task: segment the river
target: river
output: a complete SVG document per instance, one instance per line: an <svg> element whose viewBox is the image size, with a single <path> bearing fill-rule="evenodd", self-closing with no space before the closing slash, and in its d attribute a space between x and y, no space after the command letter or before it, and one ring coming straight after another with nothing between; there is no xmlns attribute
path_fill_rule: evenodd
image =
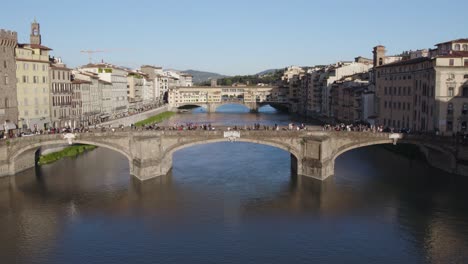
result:
<svg viewBox="0 0 468 264"><path fill-rule="evenodd" d="M0 178L0 263L468 263L468 179L445 173L429 167L425 162L406 158L378 146L367 147L346 152L337 159L334 176L323 182L290 174L290 154L274 147L238 142L226 142L195 146L177 151L173 159L173 168L167 176L143 182L136 180L129 175L128 161L121 154L102 148L87 153L75 159L66 159L6 178ZM220 113L210 114L198 112L176 115L170 122L210 122L214 124L284 124L292 121L288 115L271 113Z"/></svg>

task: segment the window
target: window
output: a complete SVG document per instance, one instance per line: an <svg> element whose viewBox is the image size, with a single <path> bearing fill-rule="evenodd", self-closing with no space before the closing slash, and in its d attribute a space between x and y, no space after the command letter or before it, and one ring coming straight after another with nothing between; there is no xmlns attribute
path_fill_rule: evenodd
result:
<svg viewBox="0 0 468 264"><path fill-rule="evenodd" d="M384 104L384 108L387 108L387 101L385 101Z"/></svg>
<svg viewBox="0 0 468 264"><path fill-rule="evenodd" d="M447 107L447 115L449 115L453 114L453 104L451 103L449 103Z"/></svg>
<svg viewBox="0 0 468 264"><path fill-rule="evenodd" d="M379 58L379 66L383 65L383 58Z"/></svg>
<svg viewBox="0 0 468 264"><path fill-rule="evenodd" d="M454 59L449 59L449 66L454 66Z"/></svg>
<svg viewBox="0 0 468 264"><path fill-rule="evenodd" d="M23 78L23 83L26 83L27 81L27 80L26 76L23 76L22 80Z"/></svg>
<svg viewBox="0 0 468 264"><path fill-rule="evenodd" d="M464 44L463 46L463 50L466 51L468 51L468 44Z"/></svg>
<svg viewBox="0 0 468 264"><path fill-rule="evenodd" d="M388 91L387 87L385 87L384 90L384 94L387 95Z"/></svg>
<svg viewBox="0 0 468 264"><path fill-rule="evenodd" d="M5 76L3 77L5 77L4 81L5 85L8 85L9 83L9 79L7 74L5 74Z"/></svg>
<svg viewBox="0 0 468 264"><path fill-rule="evenodd" d="M461 46L459 45L461 44L455 44L454 49L456 51L460 51Z"/></svg>
<svg viewBox="0 0 468 264"><path fill-rule="evenodd" d="M453 130L453 122L451 121L447 121L446 127L446 131L448 132L452 132Z"/></svg>
<svg viewBox="0 0 468 264"><path fill-rule="evenodd" d="M7 61L5 59L4 64L4 68L7 68Z"/></svg>
<svg viewBox="0 0 468 264"><path fill-rule="evenodd" d="M463 97L468 97L468 87L463 87L462 94Z"/></svg>
<svg viewBox="0 0 468 264"><path fill-rule="evenodd" d="M454 95L454 88L453 87L449 87L448 90L448 96L449 96L453 97Z"/></svg>
<svg viewBox="0 0 468 264"><path fill-rule="evenodd" d="M466 103L464 103L463 106L462 111L462 115L466 115L468 112L468 104Z"/></svg>
<svg viewBox="0 0 468 264"><path fill-rule="evenodd" d="M467 67L468 67L468 59L464 59L464 66Z"/></svg>
<svg viewBox="0 0 468 264"><path fill-rule="evenodd" d="M468 79L468 74L466 74L465 76L464 74L464 79Z"/></svg>

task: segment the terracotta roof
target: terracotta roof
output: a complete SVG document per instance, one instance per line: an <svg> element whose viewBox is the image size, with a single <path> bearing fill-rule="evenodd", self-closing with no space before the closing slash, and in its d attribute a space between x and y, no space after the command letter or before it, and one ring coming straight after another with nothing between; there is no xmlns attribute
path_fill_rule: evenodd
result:
<svg viewBox="0 0 468 264"><path fill-rule="evenodd" d="M468 38L460 38L462 39L458 39L449 41L436 44L434 45L436 46L444 44L452 43L456 42L461 43L468 43Z"/></svg>
<svg viewBox="0 0 468 264"><path fill-rule="evenodd" d="M105 84L113 84L110 82L108 82L100 79L99 82L101 82Z"/></svg>
<svg viewBox="0 0 468 264"><path fill-rule="evenodd" d="M16 61L23 61L32 62L45 63L50 64L48 60L47 61L43 60L34 60L30 59L16 58Z"/></svg>
<svg viewBox="0 0 468 264"><path fill-rule="evenodd" d="M72 69L65 67L56 66L53 64L51 64L50 67L52 69L61 70L72 71Z"/></svg>
<svg viewBox="0 0 468 264"><path fill-rule="evenodd" d="M84 80L78 79L76 79L71 82L74 84L91 84L92 82Z"/></svg>
<svg viewBox="0 0 468 264"><path fill-rule="evenodd" d="M98 79L98 77L99 79L98 74L86 71L80 71L79 74L80 74L91 77L92 78Z"/></svg>
<svg viewBox="0 0 468 264"><path fill-rule="evenodd" d="M23 43L25 44L18 44L19 47L28 47L34 49L48 50L52 50L52 49L42 45L34 44L29 44Z"/></svg>
<svg viewBox="0 0 468 264"><path fill-rule="evenodd" d="M468 51L451 51L451 53L449 54L438 56L436 57L441 58L453 58L468 57Z"/></svg>
<svg viewBox="0 0 468 264"><path fill-rule="evenodd" d="M408 60L404 60L378 66L375 68L384 68L389 67L406 65L415 64L427 61L431 61L432 59L428 57L419 57L421 58L417 58Z"/></svg>

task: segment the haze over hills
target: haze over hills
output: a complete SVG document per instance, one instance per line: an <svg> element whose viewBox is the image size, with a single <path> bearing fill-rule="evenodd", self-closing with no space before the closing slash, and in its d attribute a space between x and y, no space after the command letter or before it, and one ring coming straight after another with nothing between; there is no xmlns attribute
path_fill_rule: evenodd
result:
<svg viewBox="0 0 468 264"><path fill-rule="evenodd" d="M188 74L189 74L193 76L193 80L192 78L194 84L198 84L209 81L212 79L218 79L226 77L228 77L229 76L219 74L217 73L208 72L193 70L184 70L186 71L181 71Z"/></svg>
<svg viewBox="0 0 468 264"><path fill-rule="evenodd" d="M233 76L223 75L218 73L201 71L195 70L189 69L191 70L180 71L189 74L193 76L193 83L195 84L199 84L208 82L212 79L220 79L228 77L232 77ZM274 74L277 70L281 70L279 69L268 69L252 75L254 75L260 76L269 75L270 75Z"/></svg>

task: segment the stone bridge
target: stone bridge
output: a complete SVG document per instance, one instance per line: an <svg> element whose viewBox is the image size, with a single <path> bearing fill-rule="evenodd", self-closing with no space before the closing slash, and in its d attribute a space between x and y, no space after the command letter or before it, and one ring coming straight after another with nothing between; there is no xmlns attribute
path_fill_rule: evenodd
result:
<svg viewBox="0 0 468 264"><path fill-rule="evenodd" d="M269 104L274 107L278 107L282 110L289 108L289 104L284 102L278 97L279 91L277 87L256 86L240 87L225 86L207 87L178 87L170 89L168 93L168 104L171 110L186 106L199 106L205 108L207 112L215 112L219 106L227 104L240 104L245 106L250 109L251 112L257 112L259 107L263 105Z"/></svg>
<svg viewBox="0 0 468 264"><path fill-rule="evenodd" d="M305 130L299 131L244 130L239 132L240 137L234 134L225 135L232 132L219 128L213 131L195 130L176 131L172 130L138 131L132 130L109 132L95 132L75 134L72 144L87 144L110 149L118 152L125 156L129 162L130 174L141 180L149 179L167 174L171 168L173 153L178 150L195 145L233 140L241 142L247 142L272 146L291 152L291 167L299 175L303 175L323 180L334 174L334 166L336 158L343 153L352 149L373 145L394 143L389 133L342 132L314 131ZM67 143L62 133L54 135L41 135L0 141L0 176L14 175L36 165L36 152L40 147ZM456 163L461 153L455 144L438 143L433 140L415 136L405 136L398 134L392 134L402 136L397 143L408 143L418 145L431 165L452 173L465 174L468 167Z"/></svg>

